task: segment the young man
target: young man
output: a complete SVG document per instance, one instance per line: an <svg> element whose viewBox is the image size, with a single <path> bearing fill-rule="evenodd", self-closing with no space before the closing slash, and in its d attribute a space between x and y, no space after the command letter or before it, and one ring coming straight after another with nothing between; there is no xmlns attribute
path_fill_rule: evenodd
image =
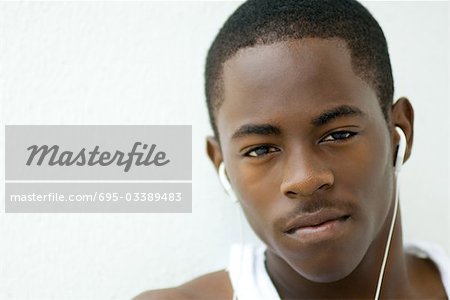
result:
<svg viewBox="0 0 450 300"><path fill-rule="evenodd" d="M406 136L405 162L410 157L413 141L413 108L405 97L393 103L393 79L385 37L378 24L364 7L352 0L250 0L245 3L228 19L210 48L206 66L206 95L214 136L207 139L207 153L218 171L223 164L232 188L251 227L266 246L262 249L245 248L237 251L245 256L236 260L225 270L205 275L175 288L146 292L136 299L232 299L234 295L240 300L255 299L373 299L376 295L383 299L446 299L449 294L449 265L443 251L427 244L403 246L400 210L395 210L396 180L394 170L400 137L395 128L399 127ZM381 272L386 247L389 251L385 269ZM377 286L382 273L382 285ZM394 231L389 238L391 224Z"/></svg>

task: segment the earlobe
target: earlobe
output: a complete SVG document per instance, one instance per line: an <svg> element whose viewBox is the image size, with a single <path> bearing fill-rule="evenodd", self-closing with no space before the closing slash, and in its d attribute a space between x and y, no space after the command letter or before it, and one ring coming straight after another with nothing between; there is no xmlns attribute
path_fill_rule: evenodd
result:
<svg viewBox="0 0 450 300"><path fill-rule="evenodd" d="M212 162L216 170L217 171L218 171L220 164L223 160L223 157L221 151L220 145L216 138L213 136L208 136L206 142L206 148L208 156Z"/></svg>

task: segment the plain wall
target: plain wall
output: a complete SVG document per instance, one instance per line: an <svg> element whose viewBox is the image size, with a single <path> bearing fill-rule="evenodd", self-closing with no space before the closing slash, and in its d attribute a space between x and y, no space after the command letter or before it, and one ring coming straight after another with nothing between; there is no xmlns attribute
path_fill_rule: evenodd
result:
<svg viewBox="0 0 450 300"><path fill-rule="evenodd" d="M203 69L207 50L219 28L237 6L239 2L43 2L2 2L0 6L0 29L1 169L4 170L4 124L193 124L193 195L192 214L0 214L0 299L127 299L145 290L177 285L201 274L224 268L227 264L229 245L238 241L238 221L235 209L221 188L212 165L206 157L205 137L211 134L203 91ZM395 98L407 95L415 109L414 144L411 159L404 165L400 197L404 231L407 239L417 238L439 243L450 253L449 237L448 142L449 137L448 104L448 2L364 2L380 23L387 37L394 72ZM258 242L246 224L244 240ZM5 211L3 183L1 193L1 211Z"/></svg>

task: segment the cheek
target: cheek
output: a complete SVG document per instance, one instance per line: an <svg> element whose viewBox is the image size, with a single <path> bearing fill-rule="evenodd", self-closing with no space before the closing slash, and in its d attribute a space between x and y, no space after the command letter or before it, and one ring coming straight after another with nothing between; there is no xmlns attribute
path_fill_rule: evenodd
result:
<svg viewBox="0 0 450 300"><path fill-rule="evenodd" d="M370 232L375 233L379 231L384 222L388 213L391 201L393 198L393 168L389 140L382 131L375 132L372 137L365 137L365 139L355 150L351 155L352 159L347 161L342 161L335 171L337 186L341 185L344 188L348 189L347 191L357 203L355 203L358 209L354 217L357 221L366 223L364 227ZM373 141L384 141L385 144L378 142Z"/></svg>
<svg viewBox="0 0 450 300"><path fill-rule="evenodd" d="M277 189L276 188L276 180L269 180L265 176L261 175L258 180L249 180L249 178L253 178L256 176L250 176L243 170L239 170L239 175L235 176L235 183L233 183L237 197L241 200L240 204L244 214L250 226L258 237L267 244L270 244L273 235L272 231L271 223L276 217L273 213L279 211L276 207L278 201L275 201ZM270 190L272 194L268 194Z"/></svg>

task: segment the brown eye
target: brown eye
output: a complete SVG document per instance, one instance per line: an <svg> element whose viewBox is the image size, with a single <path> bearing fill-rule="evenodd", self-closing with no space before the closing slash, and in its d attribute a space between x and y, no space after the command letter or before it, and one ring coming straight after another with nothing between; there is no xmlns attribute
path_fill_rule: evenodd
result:
<svg viewBox="0 0 450 300"><path fill-rule="evenodd" d="M348 131L338 131L330 134L322 141L330 141L332 142L335 141L345 140L349 139L358 133L354 132Z"/></svg>
<svg viewBox="0 0 450 300"><path fill-rule="evenodd" d="M274 147L270 146L260 146L250 150L250 151L245 154L245 156L256 157L258 157L266 155L272 152L274 152L278 151L278 149Z"/></svg>

